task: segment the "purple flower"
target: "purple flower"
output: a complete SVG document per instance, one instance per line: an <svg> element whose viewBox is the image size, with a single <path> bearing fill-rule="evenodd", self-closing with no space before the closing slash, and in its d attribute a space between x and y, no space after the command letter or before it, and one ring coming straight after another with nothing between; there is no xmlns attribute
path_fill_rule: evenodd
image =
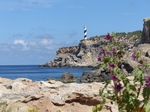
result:
<svg viewBox="0 0 150 112"><path fill-rule="evenodd" d="M146 68L144 69L147 71L150 69Z"/></svg>
<svg viewBox="0 0 150 112"><path fill-rule="evenodd" d="M101 48L102 52L103 55L106 56L106 52L104 48Z"/></svg>
<svg viewBox="0 0 150 112"><path fill-rule="evenodd" d="M108 40L112 39L111 38L110 34L108 32L106 36L105 34L105 39Z"/></svg>
<svg viewBox="0 0 150 112"><path fill-rule="evenodd" d="M136 60L136 55L135 51L132 51L132 59L135 60Z"/></svg>
<svg viewBox="0 0 150 112"><path fill-rule="evenodd" d="M120 40L117 41L122 42L124 41L120 39Z"/></svg>
<svg viewBox="0 0 150 112"><path fill-rule="evenodd" d="M124 57L122 56L124 55L119 55L118 59L119 57L119 59Z"/></svg>
<svg viewBox="0 0 150 112"><path fill-rule="evenodd" d="M145 84L144 87L150 87L150 82L149 82Z"/></svg>
<svg viewBox="0 0 150 112"><path fill-rule="evenodd" d="M119 66L123 65L123 63L119 62L118 65Z"/></svg>
<svg viewBox="0 0 150 112"><path fill-rule="evenodd" d="M148 78L150 76L146 74L143 76Z"/></svg>
<svg viewBox="0 0 150 112"><path fill-rule="evenodd" d="M111 78L113 81L118 81L118 78L114 75L112 75Z"/></svg>
<svg viewBox="0 0 150 112"><path fill-rule="evenodd" d="M119 83L115 85L115 90L118 92L122 91L120 90L124 88L123 87L122 84Z"/></svg>
<svg viewBox="0 0 150 112"><path fill-rule="evenodd" d="M146 74L145 73L144 77L147 77L146 81L146 85L145 83L144 87L150 87L150 76Z"/></svg>
<svg viewBox="0 0 150 112"><path fill-rule="evenodd" d="M114 52L112 51L108 51L112 54Z"/></svg>
<svg viewBox="0 0 150 112"><path fill-rule="evenodd" d="M115 64L111 63L113 64L110 64L110 69L112 69L116 67Z"/></svg>
<svg viewBox="0 0 150 112"><path fill-rule="evenodd" d="M103 62L100 57L100 53L97 58L97 59L99 62Z"/></svg>
<svg viewBox="0 0 150 112"><path fill-rule="evenodd" d="M124 44L127 44L125 41Z"/></svg>
<svg viewBox="0 0 150 112"><path fill-rule="evenodd" d="M117 51L117 47L115 46L114 45L113 51Z"/></svg>
<svg viewBox="0 0 150 112"><path fill-rule="evenodd" d="M150 81L150 75L146 81L146 83L149 83Z"/></svg>

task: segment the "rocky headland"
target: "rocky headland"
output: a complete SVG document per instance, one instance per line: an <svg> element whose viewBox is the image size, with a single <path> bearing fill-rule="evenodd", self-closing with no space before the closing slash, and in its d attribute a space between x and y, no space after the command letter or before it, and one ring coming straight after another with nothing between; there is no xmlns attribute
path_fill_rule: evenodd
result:
<svg viewBox="0 0 150 112"><path fill-rule="evenodd" d="M48 62L47 61L45 65L41 65L43 66L50 67L54 67L58 68L65 67L69 68L78 67L97 67L98 63L97 58L98 54L101 52L100 49L101 48L104 46L104 42L105 42L104 36L96 36L94 37L90 37L92 38L80 40L80 41L78 46L66 47L61 48L56 51L56 57L52 60ZM142 31L136 31L127 33L124 32L120 33L116 33L116 37L125 40L127 44L127 49L130 50L132 49L136 40L142 36Z"/></svg>
<svg viewBox="0 0 150 112"><path fill-rule="evenodd" d="M56 51L56 57L52 60L48 62L47 61L45 65L42 66L50 67L54 67L58 68L65 67L69 68L72 67L86 67L97 68L97 65L100 63L97 61L97 57L101 52L100 48L102 48L103 47L106 40L104 39L104 35L101 36L97 36L86 39L80 40L79 45L77 46L67 47L61 48ZM150 47L149 42L150 44L150 18L145 18L144 21L143 27L143 31L137 30L137 31L125 33L126 32L116 33L115 32L115 37L124 41L125 43L126 41L126 50L128 51L129 55L125 56L125 63L123 63L123 72L127 74L130 74L134 67L142 65L141 64L141 60L145 60L145 61L149 62L149 56L150 50L149 52ZM80 82L87 82L102 81L109 78L110 77L109 73L105 70L99 69L100 70L90 71L85 71L82 75ZM141 51L143 59L135 61L132 60L131 55L131 54L133 50L137 50Z"/></svg>

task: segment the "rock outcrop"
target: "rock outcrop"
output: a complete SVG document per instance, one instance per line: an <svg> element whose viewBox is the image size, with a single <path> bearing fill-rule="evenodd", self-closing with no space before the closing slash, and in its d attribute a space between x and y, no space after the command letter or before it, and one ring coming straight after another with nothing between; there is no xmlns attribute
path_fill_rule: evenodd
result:
<svg viewBox="0 0 150 112"><path fill-rule="evenodd" d="M57 52L56 58L51 61L46 63L45 66L54 67L88 67L95 66L97 62L97 56L100 51L100 46L103 45L102 41L99 41L101 40L97 38L93 38L91 39L87 39L81 40L78 46L62 48L58 49Z"/></svg>
<svg viewBox="0 0 150 112"><path fill-rule="evenodd" d="M27 112L28 109L36 108L41 112L56 112L59 110L62 112L90 112L92 111L92 107L97 104L101 101L101 99L99 95L99 88L103 88L104 84L100 83L96 83L86 84L85 83L79 84L75 83L65 84L61 82L57 81L53 82L54 83L49 83L49 81L33 81L28 79L22 78L14 80L4 79L6 78L0 78L0 112Z"/></svg>
<svg viewBox="0 0 150 112"><path fill-rule="evenodd" d="M33 109L33 108L38 110L38 112L88 112L92 112L92 107L100 103L102 100L101 96L99 94L99 89L103 88L105 84L99 82L98 84L97 82L91 83L85 83L79 84L75 83L65 84L58 81L54 82L53 84L46 81L33 81L28 79L22 78L14 80L4 79L6 78L0 78L0 112L28 112L28 109ZM108 105L112 107L112 112L118 112L116 105L112 105L109 101L106 105L107 108ZM105 92L108 90L111 91L113 90L112 86L113 82L112 80L110 85L108 85L108 89ZM111 112L104 106L104 109L100 112ZM133 80L133 78L129 76L129 79ZM110 98L106 99L107 100Z"/></svg>
<svg viewBox="0 0 150 112"><path fill-rule="evenodd" d="M67 72L65 73L60 77L60 81L65 83L70 82L74 82L75 81L74 74L72 74Z"/></svg>
<svg viewBox="0 0 150 112"><path fill-rule="evenodd" d="M82 77L80 78L80 82L104 82L104 80L109 79L110 79L110 74L107 70L101 69L97 69L99 70L89 71L85 71L82 73Z"/></svg>
<svg viewBox="0 0 150 112"><path fill-rule="evenodd" d="M78 46L62 48L58 49L57 53L56 58L49 62L48 62L43 66L54 67L92 67L90 66L94 67L97 66L97 56L99 52L100 54L100 47L103 47L103 43L104 43L103 37L99 38L95 37L97 38L93 38L81 40ZM121 33L122 36L117 38L124 38L126 41L128 45L130 50L132 50L134 44L135 48L136 47L141 44L143 44L150 43L150 17L146 18L144 18L143 21L144 21L142 35L141 32L130 32L127 34ZM150 57L150 51L148 51L147 54L148 57ZM138 36L136 35L137 33L138 35ZM133 35L130 34L132 33Z"/></svg>
<svg viewBox="0 0 150 112"><path fill-rule="evenodd" d="M74 67L97 67L98 63L97 58L98 54L101 52L100 49L100 48L104 46L104 37L100 38L93 38L81 40L78 46L62 48L58 49L56 53L57 54L55 58L49 62L48 62L43 66L54 67L58 67L56 68L63 67L71 68ZM127 44L128 48L132 46L134 42L130 41L128 45Z"/></svg>
<svg viewBox="0 0 150 112"><path fill-rule="evenodd" d="M144 20L143 28L142 39L142 43L150 43L150 17L146 18Z"/></svg>
<svg viewBox="0 0 150 112"><path fill-rule="evenodd" d="M138 39L135 43L135 44L133 45L138 46L139 44L150 43L150 17L146 18L144 18L143 21L144 21L142 34L142 38Z"/></svg>
<svg viewBox="0 0 150 112"><path fill-rule="evenodd" d="M61 48L56 51L56 57L52 60L51 61L46 63L44 66L51 67L58 67L56 68L65 67L69 68L76 67L96 67L98 63L97 58L98 54L101 52L100 49L100 48L104 46L104 42L105 42L104 36L99 36L101 37L95 37L87 39L80 40L80 42L78 46L68 47ZM141 38L141 31L136 31L134 32L130 32L126 34L127 33L118 33L116 34L116 38L122 39L122 40L126 41L127 45L127 50L131 49L137 38Z"/></svg>

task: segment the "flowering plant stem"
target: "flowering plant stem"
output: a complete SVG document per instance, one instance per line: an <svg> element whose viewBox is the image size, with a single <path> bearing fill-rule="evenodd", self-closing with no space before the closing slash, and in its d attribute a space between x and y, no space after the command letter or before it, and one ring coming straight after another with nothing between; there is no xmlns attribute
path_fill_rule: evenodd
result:
<svg viewBox="0 0 150 112"><path fill-rule="evenodd" d="M142 67L138 67L133 70L131 74L134 78L130 81L127 75L122 72L122 65L124 64L125 56L129 55L126 50L125 48L126 44L127 43L122 40L118 39L114 37L109 34L108 33L105 37L106 40L105 45L107 45L103 48L101 48L101 52L98 56L98 60L100 63L98 66L101 68L108 70L110 75L111 75L111 79L109 79L105 80L105 84L104 88L99 91L99 93L103 100L100 104L93 107L93 112L97 112L102 110L104 106L105 107L111 112L112 112L112 107L107 105L110 102L118 107L118 111L121 112L150 112L150 108L148 106L149 102L150 90L150 77L147 73L147 72L150 68L150 64L142 62ZM132 54L131 58L135 61L139 59L141 54L140 51L133 51ZM107 85L113 85L112 89Z"/></svg>

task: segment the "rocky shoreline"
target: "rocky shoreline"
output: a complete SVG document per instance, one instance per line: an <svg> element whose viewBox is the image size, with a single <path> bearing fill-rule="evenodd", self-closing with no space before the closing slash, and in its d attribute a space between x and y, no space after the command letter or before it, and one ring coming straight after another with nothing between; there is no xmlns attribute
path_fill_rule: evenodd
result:
<svg viewBox="0 0 150 112"><path fill-rule="evenodd" d="M103 88L105 84L103 82L83 83L66 83L66 84L59 81L52 80L46 81L33 81L29 79L24 78L20 78L15 80L12 80L4 78L0 78L0 112L30 112L29 109L34 110L32 109L38 110L33 112L92 112L92 108L96 105L100 103L102 100L100 95L99 94L99 90ZM117 108L116 106L109 103L105 104L108 105L112 107L113 112L118 112ZM110 85L108 85L110 92L112 89L113 80ZM108 112L110 111L106 109L107 105L101 112ZM132 81L134 77L129 77L129 80Z"/></svg>
<svg viewBox="0 0 150 112"><path fill-rule="evenodd" d="M39 111L40 112L58 112L59 110L62 112L90 112L92 111L92 107L100 102L99 89L103 87L103 85L104 84L95 82L96 83L84 83L80 84L74 83L65 84L59 81L53 81L55 80L47 81L33 81L28 79L22 78L14 80L7 79L3 78L0 78L0 106L0 112L27 112L29 108L30 109L34 108L35 106Z"/></svg>

